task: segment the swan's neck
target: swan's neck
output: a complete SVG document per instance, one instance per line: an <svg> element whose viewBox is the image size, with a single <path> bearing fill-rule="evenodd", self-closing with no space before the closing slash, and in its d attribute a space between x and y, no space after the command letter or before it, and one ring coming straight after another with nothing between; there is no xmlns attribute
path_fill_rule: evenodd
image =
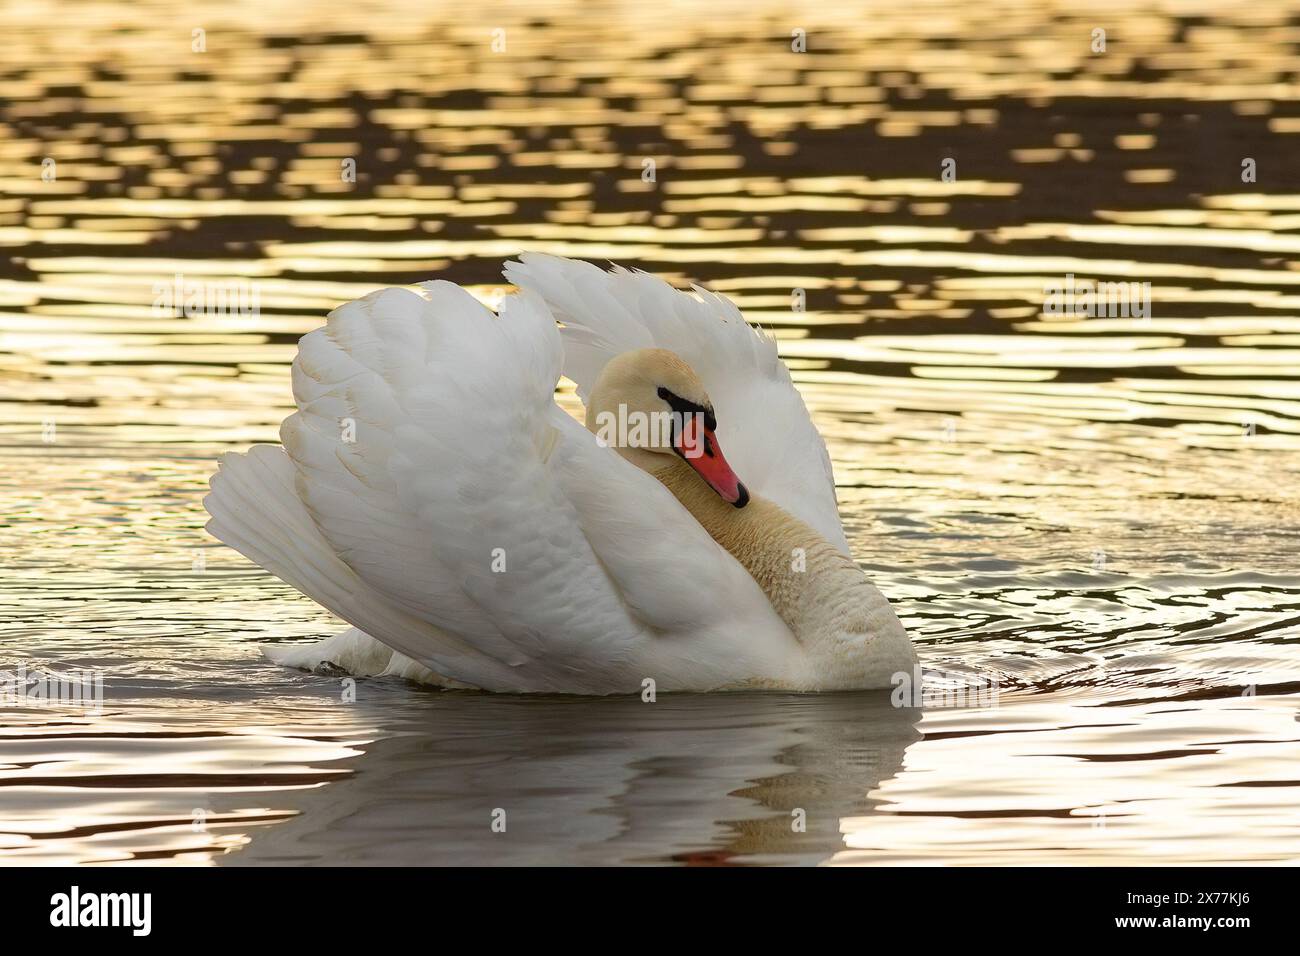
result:
<svg viewBox="0 0 1300 956"><path fill-rule="evenodd" d="M851 559L839 551L811 527L762 497L753 496L746 507L738 509L722 500L684 461L655 454L646 458L662 459L645 468L664 484L722 547L744 566L763 591L776 612L810 651L826 641L840 642L837 635L863 633L883 599Z"/></svg>

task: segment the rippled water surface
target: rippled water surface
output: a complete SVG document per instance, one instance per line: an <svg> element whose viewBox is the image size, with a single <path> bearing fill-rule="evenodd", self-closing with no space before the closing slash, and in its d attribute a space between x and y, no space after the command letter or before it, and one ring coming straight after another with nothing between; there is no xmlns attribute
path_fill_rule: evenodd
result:
<svg viewBox="0 0 1300 956"><path fill-rule="evenodd" d="M0 56L0 665L103 671L104 713L32 704L0 708L0 862L277 862L1037 863L1284 862L1300 857L1297 473L1300 462L1300 8L1286 4L985 2L981 4L499 3L100 3L6 4ZM287 409L293 343L335 305L383 285L449 277L491 302L502 293L500 261L526 248L632 265L725 292L776 335L830 447L853 549L913 633L928 671L997 682L997 706L892 708L886 694L662 696L659 701L502 698L363 679L347 703L338 677L285 671L260 659L259 644L322 637L339 626L326 613L205 535L201 497L218 453L272 440ZM1071 318L1044 313L1044 285L1067 277L1151 283L1149 317ZM167 314L155 307L176 277L258 294L261 314ZM1107 52L1091 51L1094 28L1107 30ZM793 30L806 30L807 53L791 52Z"/></svg>

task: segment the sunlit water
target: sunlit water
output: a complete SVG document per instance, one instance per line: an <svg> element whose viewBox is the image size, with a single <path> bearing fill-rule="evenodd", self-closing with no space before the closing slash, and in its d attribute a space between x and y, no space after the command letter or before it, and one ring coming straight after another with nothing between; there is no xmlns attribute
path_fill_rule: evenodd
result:
<svg viewBox="0 0 1300 956"><path fill-rule="evenodd" d="M1198 863L1295 861L1300 852L1297 788L1300 603L1296 477L1300 459L1300 167L1296 162L1299 20L1280 5L1183 2L1146 14L1126 3L796 4L716 1L700 5L357 3L78 3L6 7L0 118L0 622L0 665L102 671L105 711L30 705L0 709L0 862ZM658 699L531 699L433 691L394 680L360 680L351 702L339 677L283 671L259 658L260 643L318 638L338 628L329 615L205 535L200 499L219 452L271 440L288 408L292 343L335 305L383 285L450 277L492 302L502 260L525 248L626 263L724 291L777 336L831 449L854 553L896 605L939 685L964 676L997 684L996 706L895 708L883 694L662 696ZM1044 283L1080 278L1151 283L1150 317L1068 318L1043 314ZM161 315L154 303L175 277L257 290L261 314ZM806 30L808 53L791 52L791 31ZM1107 29L1106 53L1091 52L1093 28Z"/></svg>

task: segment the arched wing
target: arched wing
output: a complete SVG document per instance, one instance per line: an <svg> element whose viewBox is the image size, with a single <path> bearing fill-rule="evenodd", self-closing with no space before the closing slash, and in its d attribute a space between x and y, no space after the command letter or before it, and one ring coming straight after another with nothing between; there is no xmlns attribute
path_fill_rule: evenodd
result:
<svg viewBox="0 0 1300 956"><path fill-rule="evenodd" d="M292 468L276 480L294 490L294 503L250 493L228 499L210 495L216 530L240 525L230 543L318 600L328 591L330 609L364 631L445 676L489 689L607 692L636 689L642 677L657 677L664 686L706 686L710 672L723 684L733 673L774 673L788 662L792 640L751 577L702 530L662 485L599 444L552 401L562 356L558 329L541 298L528 294L508 300L498 317L454 284L426 283L423 295L400 289L382 290L332 312L326 325L304 337L292 373L298 411L282 425L281 437ZM259 534L277 524L263 506L309 521L292 556L281 561ZM237 488L244 464L213 484ZM300 573L304 562L321 569L315 576Z"/></svg>
<svg viewBox="0 0 1300 956"><path fill-rule="evenodd" d="M693 295L676 290L657 277L616 267L609 272L584 262L529 253L504 268L507 279L542 296L563 327L564 374L575 382L584 401L605 363L620 352L647 347L668 348L689 363L703 381L717 411L719 440L731 464L747 486L809 524L843 552L849 553L838 512L831 463L823 441L772 340L749 326L736 306L724 297L696 287Z"/></svg>

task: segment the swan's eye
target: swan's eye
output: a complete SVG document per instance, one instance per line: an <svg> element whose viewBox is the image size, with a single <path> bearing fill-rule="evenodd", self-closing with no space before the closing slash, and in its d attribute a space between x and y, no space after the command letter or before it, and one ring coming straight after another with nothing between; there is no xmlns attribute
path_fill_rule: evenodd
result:
<svg viewBox="0 0 1300 956"><path fill-rule="evenodd" d="M683 415L702 415L705 426L711 430L716 430L717 426L714 410L710 407L680 397L666 387L658 386L657 393L661 399L665 400L673 411Z"/></svg>

